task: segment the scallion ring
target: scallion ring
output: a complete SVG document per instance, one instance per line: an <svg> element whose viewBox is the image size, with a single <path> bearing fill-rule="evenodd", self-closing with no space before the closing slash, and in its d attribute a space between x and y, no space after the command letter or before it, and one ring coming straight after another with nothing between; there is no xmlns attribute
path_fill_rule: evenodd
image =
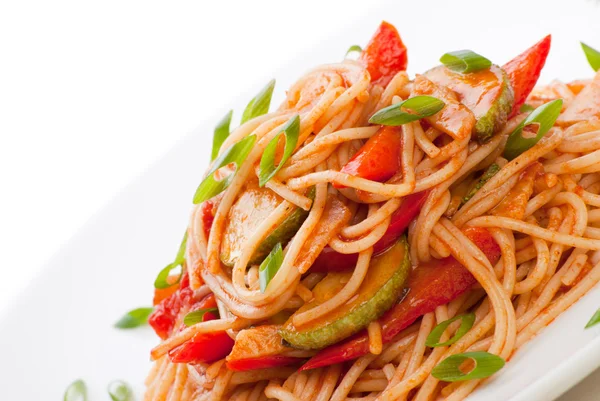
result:
<svg viewBox="0 0 600 401"><path fill-rule="evenodd" d="M362 50L361 46L357 45L353 45L349 47L345 55L345 58L348 58L348 55L352 53L359 53L359 55L362 51Z"/></svg>
<svg viewBox="0 0 600 401"><path fill-rule="evenodd" d="M261 292L265 292L268 285L272 279L276 274L280 267L283 262L283 255L281 243L278 243L264 260L261 264L259 268L259 280L260 288Z"/></svg>
<svg viewBox="0 0 600 401"><path fill-rule="evenodd" d="M467 313L469 314L459 315L438 324L430 333L426 340L426 346L431 347L439 347L453 344L465 335L472 327L475 321L475 313ZM450 339L444 342L440 342L441 336L450 324L459 319L462 321L458 329Z"/></svg>
<svg viewBox="0 0 600 401"><path fill-rule="evenodd" d="M271 80L248 104L245 109L242 116L241 125L247 121L267 113L269 109L271 100L275 85L275 80Z"/></svg>
<svg viewBox="0 0 600 401"><path fill-rule="evenodd" d="M229 135L230 133L230 125L232 117L233 111L234 110L230 110L218 123L214 130L213 137L212 149L211 154L211 161L215 159L218 156L220 148Z"/></svg>
<svg viewBox="0 0 600 401"><path fill-rule="evenodd" d="M129 329L138 327L147 324L148 318L153 311L153 307L140 307L132 310L128 312L119 319L114 325L114 327L122 329Z"/></svg>
<svg viewBox="0 0 600 401"><path fill-rule="evenodd" d="M553 126L561 111L563 102L562 99L556 99L537 108L526 117L508 137L503 156L509 160L512 160L535 145ZM530 127L536 129L527 137L523 137L523 131Z"/></svg>
<svg viewBox="0 0 600 401"><path fill-rule="evenodd" d="M184 318L184 324L189 327L190 326L194 325L203 321L205 313L210 313L215 314L219 313L217 308L207 308L205 309L201 309L191 312L188 313Z"/></svg>
<svg viewBox="0 0 600 401"><path fill-rule="evenodd" d="M505 360L498 356L487 352L480 351L476 352L468 352L449 356L440 363L431 371L431 375L439 380L447 382L452 382L486 378L492 375L501 369L505 364ZM467 373L463 372L461 365L468 360L474 361L475 366Z"/></svg>
<svg viewBox="0 0 600 401"><path fill-rule="evenodd" d="M581 45L587 59L590 65L593 69L595 71L596 71L600 70L600 51L597 50L585 44L585 43L581 42Z"/></svg>
<svg viewBox="0 0 600 401"><path fill-rule="evenodd" d="M87 394L87 389L86 385L84 381L79 379L70 384L67 388L64 394L63 401L88 401Z"/></svg>
<svg viewBox="0 0 600 401"><path fill-rule="evenodd" d="M600 323L600 310L599 308L588 322L585 327L586 329L594 326Z"/></svg>
<svg viewBox="0 0 600 401"><path fill-rule="evenodd" d="M115 380L109 384L107 390L112 401L133 401L133 392L131 388L128 384L123 381L119 380Z"/></svg>
<svg viewBox="0 0 600 401"><path fill-rule="evenodd" d="M397 126L409 123L435 114L445 107L445 103L441 100L431 96L416 96L382 109L375 113L369 120L370 123L392 126ZM411 112L405 111L403 109L411 110Z"/></svg>
<svg viewBox="0 0 600 401"><path fill-rule="evenodd" d="M439 60L448 68L453 71L461 73L469 73L481 70L488 69L492 64L490 60L470 50L461 50L457 51L446 53Z"/></svg>
<svg viewBox="0 0 600 401"><path fill-rule="evenodd" d="M298 115L295 115L285 124L277 135L269 142L264 151L260 161L258 179L259 177L259 186L262 187L273 177L274 177L281 168L287 161L293 153L297 144L300 131L300 119ZM277 166L275 166L275 161L279 140L282 134L285 138L285 145L282 157Z"/></svg>
<svg viewBox="0 0 600 401"><path fill-rule="evenodd" d="M206 177L198 187L193 199L193 204L199 204L217 195L225 190L231 183L239 166L242 164L250 152L256 140L256 135L251 135L244 138L227 149L214 161L212 166ZM230 164L235 164L235 171L230 173L226 178L218 180L214 177L214 173L219 169Z"/></svg>

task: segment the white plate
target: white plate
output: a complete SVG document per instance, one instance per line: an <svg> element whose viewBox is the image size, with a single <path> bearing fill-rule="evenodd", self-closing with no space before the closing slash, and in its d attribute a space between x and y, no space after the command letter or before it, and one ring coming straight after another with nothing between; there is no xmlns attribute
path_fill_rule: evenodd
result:
<svg viewBox="0 0 600 401"><path fill-rule="evenodd" d="M126 379L141 393L143 379L149 367L148 351L158 341L148 328L126 332L113 329L112 324L128 308L149 304L155 273L173 257L188 218L191 197L207 163L206 157L212 128L220 116L213 116L128 187L82 229L65 248L50 261L43 272L18 299L0 324L2 400L60 400L67 383L82 376L90 386L91 400L106 400L105 386L111 379ZM323 41L309 54L304 54L276 75L278 99L294 79L311 66L337 60L349 44L365 42L382 18L396 24L409 48L410 73L422 71L434 65L444 51L471 48L502 64L550 31L554 34L553 49L542 79L546 82L555 77L565 80L592 75L578 45L578 39L597 40L597 23L600 11L594 1L569 2L555 0L539 3L520 1L484 5L480 2L393 2L369 13L360 21L349 23L347 31ZM469 400L548 400L556 397L597 367L600 360L600 327L583 331L583 326L600 304L600 289L596 288L514 356L503 371L472 396ZM239 110L247 100L246 95L230 105Z"/></svg>

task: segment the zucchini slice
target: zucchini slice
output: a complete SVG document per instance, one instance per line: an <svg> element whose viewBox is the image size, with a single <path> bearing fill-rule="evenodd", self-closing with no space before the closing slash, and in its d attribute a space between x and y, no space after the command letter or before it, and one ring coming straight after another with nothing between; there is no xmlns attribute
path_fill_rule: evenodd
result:
<svg viewBox="0 0 600 401"><path fill-rule="evenodd" d="M444 66L436 67L423 74L429 79L435 83L449 88L458 95L458 100L472 111L477 121L473 130L479 141L484 142L488 140L505 125L514 103L514 94L507 75L500 67L493 65L488 69L465 74L454 72Z"/></svg>
<svg viewBox="0 0 600 401"><path fill-rule="evenodd" d="M408 244L404 236L396 244L383 254L373 258L366 275L356 295L345 304L328 314L300 327L295 327L292 322L293 316L286 322L280 330L280 335L293 347L303 349L320 349L340 341L359 331L378 318L401 298L410 267ZM313 308L331 298L344 287L352 272L332 272L316 285L313 291L314 299L301 307L296 313L300 313Z"/></svg>
<svg viewBox="0 0 600 401"><path fill-rule="evenodd" d="M277 207L281 203L281 199L268 189L259 187L246 189L231 208L224 233L220 256L222 263L228 266L233 266L239 257L246 241L253 233L263 220L267 218ZM252 265L261 263L277 243L282 243L283 246L293 237L308 215L309 211L296 207L277 228L272 231L259 245L248 263ZM310 189L307 197L314 199L314 188Z"/></svg>

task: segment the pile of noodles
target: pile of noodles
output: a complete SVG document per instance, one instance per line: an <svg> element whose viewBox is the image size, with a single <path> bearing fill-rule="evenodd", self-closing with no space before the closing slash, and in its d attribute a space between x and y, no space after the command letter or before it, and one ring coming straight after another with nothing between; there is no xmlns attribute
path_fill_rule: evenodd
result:
<svg viewBox="0 0 600 401"><path fill-rule="evenodd" d="M501 157L507 136L526 116L519 113L487 143L452 138L433 128L424 131L419 121L402 125L401 175L384 184L344 174L339 170L378 128L368 124L368 119L376 111L409 97L413 85L405 72L399 72L385 88L371 84L368 72L358 63L346 59L343 63L321 66L307 73L289 89L286 100L276 111L248 121L233 131L220 151L249 135L256 135L256 144L219 201L210 234L206 237L199 205L192 212L186 256L191 285L199 297L212 291L218 299L220 319L200 323L174 334L151 351L155 364L147 380L146 400L282 400L286 401L367 400L463 400L482 380L441 383L429 372L448 355L477 350L487 351L508 360L519 348L599 282L600 276L600 205L600 121L593 119L572 122L565 117L570 105L589 81L564 84L558 82L535 90L527 102L535 106L560 97L564 100L563 113L549 133L537 144L510 162ZM311 297L311 290L322 277L296 258L323 214L328 194L337 194L354 214L359 213L359 203L368 203L368 212L345 227L328 245L340 253L359 253L358 263L345 287L329 301L311 310L309 321L332 311L353 297L368 269L374 243L381 238L405 195L430 190L422 210L408 230L412 265L452 255L471 272L479 284L448 304L440 306L403 331L378 354L367 354L352 362L350 367L337 365L300 372L294 366L233 373L222 360L208 365L172 364L166 353L199 333L227 330L230 336L284 309L297 309ZM258 227L242 248L240 257L231 269L223 267L218 257L229 210L250 179L256 179L257 165L266 145L295 113L300 115L300 134L296 151L267 187L284 200ZM247 264L262 239L287 216L293 205L310 211L307 219L285 248L283 264L264 293L258 289L258 268ZM542 164L546 188L528 199L524 219L494 215L491 211L511 191L526 168L537 162ZM477 318L471 330L453 345L428 349L424 341L434 326L465 311L473 311ZM487 228L501 248L501 260L494 266L460 230L467 226ZM458 211L461 196L456 194L458 187L473 183L474 172L483 170L495 162L502 168ZM304 191L313 185L316 189L313 204ZM381 340L374 329L370 341L381 348ZM330 184L335 181L347 187L336 191ZM297 355L309 357L315 352L299 351Z"/></svg>

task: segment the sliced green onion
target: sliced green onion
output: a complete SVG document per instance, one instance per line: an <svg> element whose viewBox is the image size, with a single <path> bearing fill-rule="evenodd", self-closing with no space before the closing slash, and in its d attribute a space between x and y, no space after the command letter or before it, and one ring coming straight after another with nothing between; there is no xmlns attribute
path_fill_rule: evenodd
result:
<svg viewBox="0 0 600 401"><path fill-rule="evenodd" d="M185 261L185 253L187 242L187 229L178 250L178 251L174 262L168 265L159 272L156 278L154 283L154 287L158 289L163 289L168 288L179 283L182 277L183 273L183 264ZM175 281L170 280L172 270L173 271L179 267L181 267L178 275Z"/></svg>
<svg viewBox="0 0 600 401"><path fill-rule="evenodd" d="M489 377L501 369L505 364L504 359L496 355L486 352L470 352L453 355L445 359L434 368L431 373L432 376L442 381L449 382L462 381L474 379L481 379ZM460 368L461 364L469 359L475 361L475 366L469 373L463 373Z"/></svg>
<svg viewBox="0 0 600 401"><path fill-rule="evenodd" d="M525 113L534 111L535 109L534 107L526 103L522 105L519 110L520 113Z"/></svg>
<svg viewBox="0 0 600 401"><path fill-rule="evenodd" d="M561 98L547 103L537 108L527 116L508 137L504 152L504 157L510 161L535 145L553 126L560 113L563 102ZM537 132L534 136L526 138L522 136L524 128L530 125L537 125Z"/></svg>
<svg viewBox="0 0 600 401"><path fill-rule="evenodd" d="M439 347L453 344L465 335L472 327L475 321L475 314L469 312L468 314L460 315L442 322L435 327L430 333L426 340L426 346L431 347ZM460 326L452 338L444 342L440 342L440 338L449 325L460 318L461 322Z"/></svg>
<svg viewBox="0 0 600 401"><path fill-rule="evenodd" d="M293 153L297 144L300 131L300 119L298 115L295 115L283 126L281 130L269 143L266 147L260 161L259 176L259 186L262 187L279 171ZM275 167L275 157L278 145L279 139L282 134L285 136L285 145L283 155L279 164Z"/></svg>
<svg viewBox="0 0 600 401"><path fill-rule="evenodd" d="M264 260L261 264L259 268L259 278L260 290L264 293L268 285L272 279L276 274L280 267L283 262L283 255L281 243L277 243L268 256Z"/></svg>
<svg viewBox="0 0 600 401"><path fill-rule="evenodd" d="M596 71L600 70L600 51L597 50L589 46L582 42L581 43L582 48L591 67Z"/></svg>
<svg viewBox="0 0 600 401"><path fill-rule="evenodd" d="M362 50L361 46L357 45L353 45L349 47L345 55L346 59L348 55L355 52L360 53L362 52Z"/></svg>
<svg viewBox="0 0 600 401"><path fill-rule="evenodd" d="M256 140L256 135L251 135L234 144L222 153L213 163L213 165L206 177L199 186L193 198L193 203L198 204L215 196L224 191L231 183L239 166L242 164L250 152ZM231 163L235 163L235 172L231 173L225 178L219 181L215 179L214 174L217 170Z"/></svg>
<svg viewBox="0 0 600 401"><path fill-rule="evenodd" d="M129 329L138 327L147 324L148 317L153 311L153 307L144 307L140 308L134 309L128 312L115 323L114 327L122 329Z"/></svg>
<svg viewBox="0 0 600 401"><path fill-rule="evenodd" d="M267 113L269 109L272 96L275 85L275 80L271 80L248 104L242 115L241 124L242 124L249 120Z"/></svg>
<svg viewBox="0 0 600 401"><path fill-rule="evenodd" d="M218 155L220 149L222 145L229 135L230 133L230 125L232 117L233 111L234 110L230 110L221 120L217 125L214 130L213 136L213 140L211 156L211 161L215 159Z"/></svg>
<svg viewBox="0 0 600 401"><path fill-rule="evenodd" d="M128 384L123 381L119 380L115 380L109 384L107 390L112 401L133 401L133 392L131 388Z"/></svg>
<svg viewBox="0 0 600 401"><path fill-rule="evenodd" d="M184 262L185 258L185 254L187 243L188 234L186 229L186 231L183 238L179 248L175 259L175 263L179 263L181 264Z"/></svg>
<svg viewBox="0 0 600 401"><path fill-rule="evenodd" d="M446 67L453 71L461 73L470 73L489 68L492 64L490 60L470 50L460 50L458 51L450 52L443 55L440 60Z"/></svg>
<svg viewBox="0 0 600 401"><path fill-rule="evenodd" d="M205 309L201 309L188 313L184 318L184 324L189 327L198 323L202 322L204 317L205 313L209 312L214 314L219 312L217 308L207 308Z"/></svg>
<svg viewBox="0 0 600 401"><path fill-rule="evenodd" d="M600 310L599 308L588 322L585 327L586 329L596 325L596 324L600 323Z"/></svg>
<svg viewBox="0 0 600 401"><path fill-rule="evenodd" d="M469 191L463 198L460 206L462 206L470 200L476 193L480 189L484 186L486 182L494 176L500 170L500 166L496 163L492 163L479 179L475 185Z"/></svg>
<svg viewBox="0 0 600 401"><path fill-rule="evenodd" d="M165 289L170 287L180 282L183 271L182 263L173 262L161 270L158 274L155 280L154 285L155 289ZM175 269L180 268L177 279L178 280L172 281L169 280L170 274Z"/></svg>
<svg viewBox="0 0 600 401"><path fill-rule="evenodd" d="M369 119L369 123L393 126L397 126L409 123L435 114L445 107L445 103L441 100L431 96L416 96L387 107L380 110ZM410 113L403 110L403 108L413 111Z"/></svg>
<svg viewBox="0 0 600 401"><path fill-rule="evenodd" d="M84 381L79 379L69 385L66 390L64 394L63 401L87 401L87 389L86 385Z"/></svg>

